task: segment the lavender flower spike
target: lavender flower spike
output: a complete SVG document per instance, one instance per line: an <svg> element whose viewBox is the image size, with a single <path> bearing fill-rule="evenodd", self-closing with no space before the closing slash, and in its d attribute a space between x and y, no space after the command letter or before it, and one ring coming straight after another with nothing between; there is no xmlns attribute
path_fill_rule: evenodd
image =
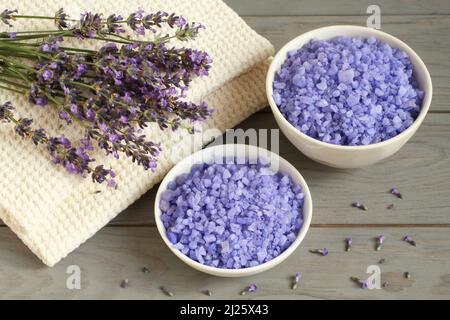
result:
<svg viewBox="0 0 450 320"><path fill-rule="evenodd" d="M302 273L298 272L296 274L295 272L295 276L294 274L292 285L291 288L293 290L297 289L298 286L302 278Z"/></svg>
<svg viewBox="0 0 450 320"><path fill-rule="evenodd" d="M363 204L359 202L354 202L356 203L352 203L352 206L361 210L368 211L368 207Z"/></svg>
<svg viewBox="0 0 450 320"><path fill-rule="evenodd" d="M317 254L324 256L328 256L329 252L327 248L322 248L324 249L316 249L310 250L310 253Z"/></svg>

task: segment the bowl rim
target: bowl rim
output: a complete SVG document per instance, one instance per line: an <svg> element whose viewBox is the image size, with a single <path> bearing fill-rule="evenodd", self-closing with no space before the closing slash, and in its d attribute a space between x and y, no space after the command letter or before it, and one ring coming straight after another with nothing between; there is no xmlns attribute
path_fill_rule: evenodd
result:
<svg viewBox="0 0 450 320"><path fill-rule="evenodd" d="M289 257L298 247L304 239L311 225L313 210L313 204L310 190L304 178L296 168L289 162L277 154L271 151L257 146L240 144L224 144L205 148L190 155L175 165L167 174L159 186L155 199L154 206L155 219L157 228L164 242L175 255L185 263L197 270L208 274L225 277L241 277L248 276L263 272L276 266ZM195 164L200 162L195 159L202 159L200 156L205 152L213 153L217 150L231 149L235 152L239 149L245 149L246 152L253 150L257 152L259 157L262 151L269 158L275 157L278 161L283 162L283 166L290 172L290 176L295 175L300 182L300 185L304 194L303 217L303 223L297 236L290 246L275 258L257 266L247 268L235 269L227 269L208 266L194 260L184 254L179 250L175 248L166 235L166 229L160 217L162 213L159 206L162 194L167 188L168 183L170 182L180 174L179 170L187 164L191 167ZM229 153L227 151L227 155L235 155L235 153Z"/></svg>
<svg viewBox="0 0 450 320"><path fill-rule="evenodd" d="M272 111L278 120L283 122L291 131L295 131L297 135L311 143L321 146L337 150L353 151L377 149L400 141L416 131L427 115L431 105L433 94L433 87L430 73L424 62L416 52L403 41L385 32L375 29L367 27L354 25L332 25L311 30L298 36L290 41L281 48L274 57L268 69L266 80L266 94ZM426 84L429 88L428 91L424 89L425 95L419 115L413 123L405 130L399 134L387 140L373 144L353 146L343 145L338 145L322 141L309 136L297 128L286 119L279 109L273 98L273 81L277 72L285 60L286 54L290 51L295 50L296 44L300 41L305 39L309 40L314 39L314 35L319 31L336 30L341 29L361 31L370 33L375 37L385 42L382 38L389 39L391 46L402 49L409 55L410 59L413 58L419 63L413 65L415 70L420 69L424 76ZM396 43L396 45L391 44Z"/></svg>

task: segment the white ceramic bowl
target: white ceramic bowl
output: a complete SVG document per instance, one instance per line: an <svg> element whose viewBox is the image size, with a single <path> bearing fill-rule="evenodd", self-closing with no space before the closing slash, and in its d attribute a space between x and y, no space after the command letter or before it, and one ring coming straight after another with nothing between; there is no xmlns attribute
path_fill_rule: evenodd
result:
<svg viewBox="0 0 450 320"><path fill-rule="evenodd" d="M309 188L301 174L288 162L278 155L267 150L254 146L229 144L210 147L197 152L178 163L166 176L162 182L158 190L155 201L155 217L157 227L163 240L173 253L184 262L193 268L205 273L217 276L228 277L240 277L253 275L265 271L274 267L290 256L300 244L304 238L309 228L312 217L312 200ZM160 201L162 193L166 190L169 183L173 181L180 175L184 173L189 173L194 164L203 163L211 163L217 159L223 159L224 155L226 158L235 157L239 159L246 159L253 160L257 159L270 160L272 169L278 171L288 174L295 184L300 185L305 196L304 200L303 215L304 222L296 239L285 251L275 258L263 264L253 267L241 269L224 269L207 266L193 260L174 247L167 237L165 228L161 219Z"/></svg>
<svg viewBox="0 0 450 320"><path fill-rule="evenodd" d="M400 40L384 32L365 27L343 25L320 28L303 34L285 45L277 54L273 60L269 69L266 80L266 90L271 109L280 128L285 135L300 151L313 160L326 165L339 168L354 168L367 166L380 161L396 153L416 132L425 118L431 104L433 91L431 78L426 66L421 59L410 47ZM414 73L420 87L425 93L421 111L415 122L406 130L400 134L388 140L378 143L365 146L344 146L327 143L310 137L296 128L283 116L273 98L273 83L276 73L281 69L281 65L285 62L288 52L300 49L312 39L329 40L338 36L360 37L367 38L373 36L395 48L399 48L408 54L414 66Z"/></svg>

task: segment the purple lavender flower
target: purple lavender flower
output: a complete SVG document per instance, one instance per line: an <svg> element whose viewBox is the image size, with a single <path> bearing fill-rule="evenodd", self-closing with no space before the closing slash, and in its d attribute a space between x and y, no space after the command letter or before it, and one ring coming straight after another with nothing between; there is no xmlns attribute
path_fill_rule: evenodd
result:
<svg viewBox="0 0 450 320"><path fill-rule="evenodd" d="M17 9L13 10L8 9L4 9L0 14L0 19L2 22L10 27L14 26L10 23L10 21L15 19L14 16L15 13L19 13Z"/></svg>
<svg viewBox="0 0 450 320"><path fill-rule="evenodd" d="M48 103L48 99L37 86L33 85L32 85L29 92L29 100L31 103L42 107L42 106L46 106Z"/></svg>
<svg viewBox="0 0 450 320"><path fill-rule="evenodd" d="M53 79L54 74L52 70L46 69L48 70L46 70L42 73L42 77L45 81L49 81Z"/></svg>
<svg viewBox="0 0 450 320"><path fill-rule="evenodd" d="M126 31L119 22L122 21L123 21L123 17L119 15L113 14L107 18L106 24L109 32L113 34L118 34L125 33Z"/></svg>
<svg viewBox="0 0 450 320"><path fill-rule="evenodd" d="M102 31L103 27L102 15L97 13L86 12L81 15L80 23L77 28L73 30L73 34L77 37L82 39L87 38L93 38Z"/></svg>
<svg viewBox="0 0 450 320"><path fill-rule="evenodd" d="M9 101L6 102L0 105L0 121L3 120L8 121L8 123L13 116L13 113L14 109L11 102Z"/></svg>
<svg viewBox="0 0 450 320"><path fill-rule="evenodd" d="M33 122L33 120L25 118L23 118L18 120L16 125L15 127L15 131L20 137L24 138L30 134L31 132L31 125Z"/></svg>
<svg viewBox="0 0 450 320"><path fill-rule="evenodd" d="M144 16L144 12L143 9L140 8L139 10L133 13L128 17L127 22L128 26L138 34L142 35L145 34L145 28L141 25L143 16Z"/></svg>
<svg viewBox="0 0 450 320"><path fill-rule="evenodd" d="M55 24L58 28L58 29L63 30L68 28L69 26L67 22L68 15L64 12L63 8L60 8L55 14L54 18Z"/></svg>
<svg viewBox="0 0 450 320"><path fill-rule="evenodd" d="M64 121L68 124L71 124L72 122L71 118L70 117L69 113L68 113L65 111L61 111L59 114L59 118Z"/></svg>

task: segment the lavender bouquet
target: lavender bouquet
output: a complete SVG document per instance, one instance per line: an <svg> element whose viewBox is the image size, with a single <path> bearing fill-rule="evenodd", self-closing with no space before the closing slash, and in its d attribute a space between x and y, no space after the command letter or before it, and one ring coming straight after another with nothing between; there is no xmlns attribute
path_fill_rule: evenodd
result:
<svg viewBox="0 0 450 320"><path fill-rule="evenodd" d="M161 150L158 142L148 141L141 130L151 123L157 123L160 129L176 130L181 126L193 132L192 122L206 119L212 112L205 103L197 104L186 100L186 91L194 78L208 75L211 60L207 53L194 49L169 46L170 41L186 41L194 39L204 27L197 23L188 23L183 17L163 12L145 14L141 9L126 18L115 14L105 17L101 14L86 12L78 19L73 19L60 8L54 17L21 15L15 10L4 9L0 14L0 21L10 27L16 19L46 19L54 21L56 30L9 32L0 33L0 88L27 96L32 106L57 108L62 125L70 125L75 122L82 126L84 134L78 141L71 141L64 135L50 136L44 128L34 128L32 119L18 117L11 102L0 104L0 122L11 123L18 135L37 145L44 145L54 164L63 166L68 172L90 178L97 183L106 183L113 188L117 187L114 170L96 162L91 155L95 148L101 149L107 154L118 158L123 154L147 170L155 170L157 163L157 158ZM91 39L106 42L99 50L93 50L64 46L66 38ZM151 34L152 41L143 41L130 36L128 30L140 35Z"/></svg>

